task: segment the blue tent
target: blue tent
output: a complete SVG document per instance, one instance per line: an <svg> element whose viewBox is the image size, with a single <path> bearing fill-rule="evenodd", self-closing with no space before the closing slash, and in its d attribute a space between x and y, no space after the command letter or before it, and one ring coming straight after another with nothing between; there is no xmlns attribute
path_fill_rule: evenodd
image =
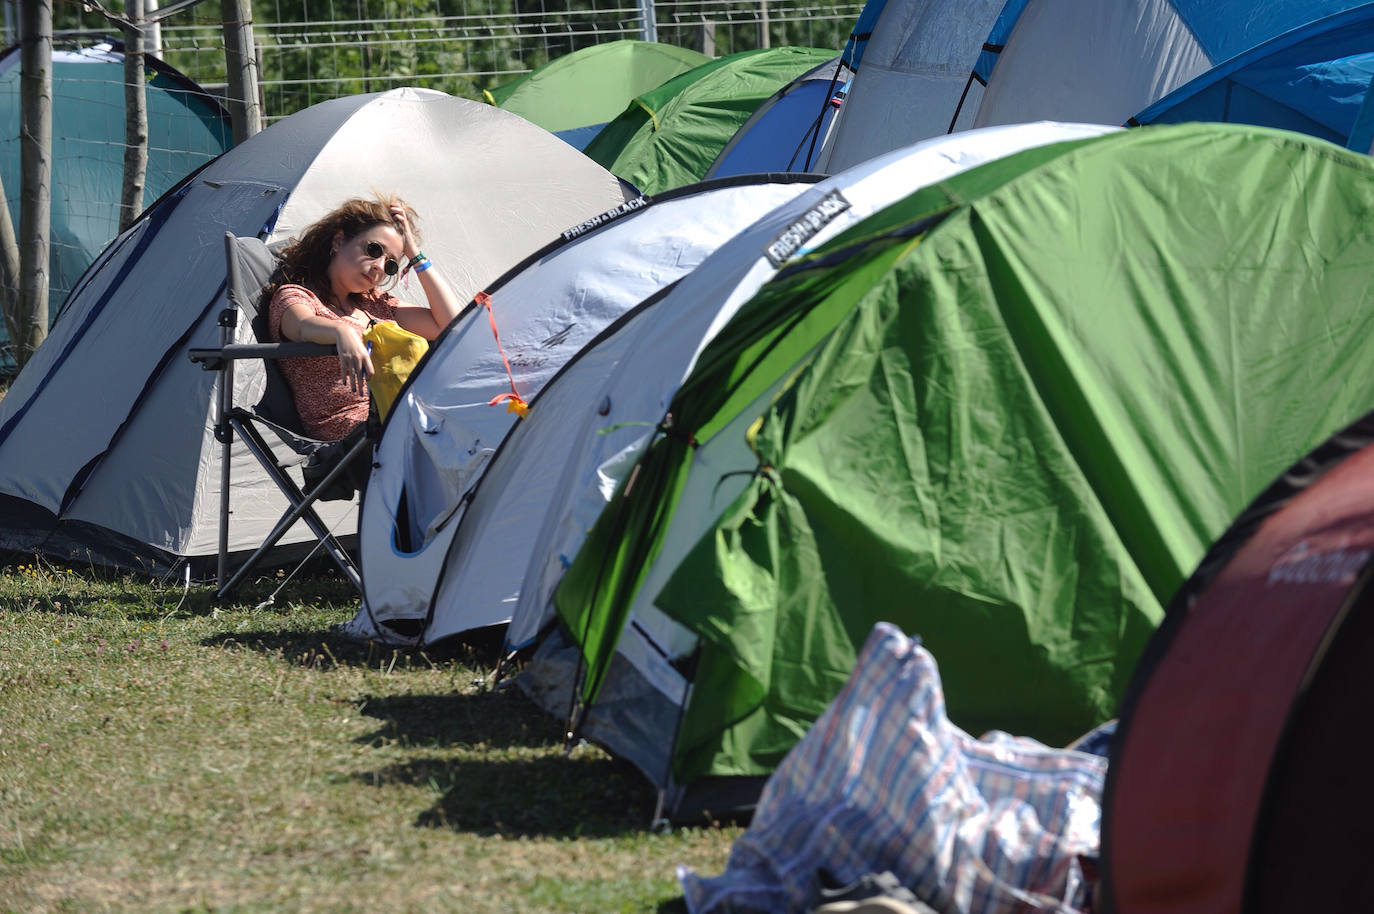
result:
<svg viewBox="0 0 1374 914"><path fill-rule="evenodd" d="M608 122L603 122L585 126L572 128L555 132L555 135L580 151L584 149Z"/></svg>
<svg viewBox="0 0 1374 914"><path fill-rule="evenodd" d="M1134 116L1129 125L1194 121L1237 122L1297 131L1345 145L1349 144L1374 74L1374 3L1316 20L1242 53L1185 84Z"/></svg>
<svg viewBox="0 0 1374 914"><path fill-rule="evenodd" d="M706 174L707 179L745 174L773 172L810 172L830 123L838 107L837 95L847 84L849 72L838 57L801 75L767 99L739 129L721 151Z"/></svg>
<svg viewBox="0 0 1374 914"><path fill-rule="evenodd" d="M55 51L52 63L51 215L49 272L49 314L54 320L65 298L100 251L117 235L122 193L125 140L124 55L107 44L79 51ZM229 115L219 102L177 70L149 56L146 83L148 150L144 198L145 207L233 144ZM21 198L20 107L20 54L17 45L0 55L0 173L14 225L19 226ZM0 351L7 351L8 340L0 325ZM0 366L13 363L0 356Z"/></svg>

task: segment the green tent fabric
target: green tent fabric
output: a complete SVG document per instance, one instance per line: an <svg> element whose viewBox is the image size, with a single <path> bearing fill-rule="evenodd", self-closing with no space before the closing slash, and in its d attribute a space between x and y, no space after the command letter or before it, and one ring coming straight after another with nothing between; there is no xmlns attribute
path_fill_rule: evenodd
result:
<svg viewBox="0 0 1374 914"><path fill-rule="evenodd" d="M711 57L694 50L661 43L622 39L580 49L553 59L520 78L483 92L487 101L553 132L611 122L634 97L651 90L677 75L710 61Z"/></svg>
<svg viewBox="0 0 1374 914"><path fill-rule="evenodd" d="M643 455L631 494L616 493L555 594L559 618L581 643L587 669L582 700L593 702L628 607L670 524L696 523L705 533L680 562L654 603L701 638L691 694L677 737L674 777L767 774L839 690L872 623L886 619L921 637L940 663L951 719L973 732L997 728L1059 744L1111 716L1163 605L1231 519L1281 470L1374 404L1374 291L1374 162L1298 134L1230 124L1146 128L1028 151L959 175L875 215L783 272L744 307L708 347L670 406L671 426ZM696 455L743 425L757 465L730 508L716 518L679 499Z"/></svg>
<svg viewBox="0 0 1374 914"><path fill-rule="evenodd" d="M746 51L719 58L679 75L652 91L639 96L586 146L584 153L647 195L701 181L723 147L761 104L793 79L834 57L833 50L797 47L783 47Z"/></svg>

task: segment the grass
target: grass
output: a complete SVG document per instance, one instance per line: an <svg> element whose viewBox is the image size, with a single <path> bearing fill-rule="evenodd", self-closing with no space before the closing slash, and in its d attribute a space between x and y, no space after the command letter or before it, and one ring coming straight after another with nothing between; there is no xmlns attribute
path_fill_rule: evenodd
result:
<svg viewBox="0 0 1374 914"><path fill-rule="evenodd" d="M208 588L154 583L32 561L0 567L0 912L64 912L681 911L675 865L717 874L740 828L710 825L651 833L654 792L635 770L587 744L564 754L559 725L512 688L490 689L491 648L459 646L440 656L355 645L334 635L331 626L352 616L355 598L339 581L320 579L288 583L272 608L255 608L278 584L264 579L244 588L236 603L215 604Z"/></svg>

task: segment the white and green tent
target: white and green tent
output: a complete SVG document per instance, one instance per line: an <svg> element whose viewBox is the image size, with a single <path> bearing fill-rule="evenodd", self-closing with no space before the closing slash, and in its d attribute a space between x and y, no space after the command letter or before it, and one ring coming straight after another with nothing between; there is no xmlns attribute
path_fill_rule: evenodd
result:
<svg viewBox="0 0 1374 914"><path fill-rule="evenodd" d="M940 664L951 719L972 733L997 728L1059 744L1112 715L1163 606L1225 526L1279 471L1374 403L1374 295L1366 278L1374 256L1374 166L1367 157L1300 135L1229 124L1138 129L1025 151L922 189L784 267L715 336L671 400L646 451L620 470L621 485L562 576L555 595L560 628L542 644L528 672L530 691L562 715L575 680L580 733L635 761L664 790L669 809L723 808L733 785L758 785L844 684L861 641L879 619L919 636Z"/></svg>

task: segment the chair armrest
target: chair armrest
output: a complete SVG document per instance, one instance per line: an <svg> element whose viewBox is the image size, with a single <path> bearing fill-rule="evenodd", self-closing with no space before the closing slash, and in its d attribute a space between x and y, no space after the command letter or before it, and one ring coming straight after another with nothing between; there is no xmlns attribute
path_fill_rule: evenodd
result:
<svg viewBox="0 0 1374 914"><path fill-rule="evenodd" d="M226 361L253 359L275 360L284 358L329 355L337 355L337 347L332 344L301 342L288 342L273 344L237 344L216 348L195 348L188 350L191 362L200 363L205 370L219 370Z"/></svg>

